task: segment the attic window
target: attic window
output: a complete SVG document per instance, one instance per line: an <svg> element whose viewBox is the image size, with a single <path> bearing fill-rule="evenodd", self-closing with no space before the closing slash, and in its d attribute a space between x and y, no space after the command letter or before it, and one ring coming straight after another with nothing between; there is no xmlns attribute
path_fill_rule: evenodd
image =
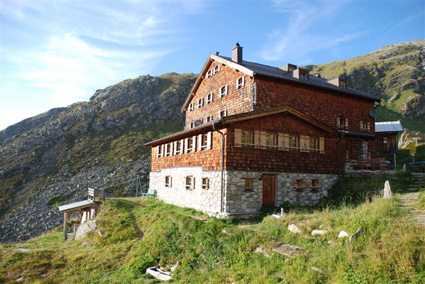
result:
<svg viewBox="0 0 425 284"><path fill-rule="evenodd" d="M340 80L339 84L340 88L345 89L347 88L347 84L346 81L342 80Z"/></svg>
<svg viewBox="0 0 425 284"><path fill-rule="evenodd" d="M348 119L347 119L343 117L337 117L336 121L337 123L337 128L340 129L348 129Z"/></svg>
<svg viewBox="0 0 425 284"><path fill-rule="evenodd" d="M198 101L197 107L200 108L204 106L204 98L200 98Z"/></svg>
<svg viewBox="0 0 425 284"><path fill-rule="evenodd" d="M239 77L236 82L236 89L238 89L244 87L244 77L242 76L243 77Z"/></svg>
<svg viewBox="0 0 425 284"><path fill-rule="evenodd" d="M212 69L208 71L207 74L207 78L208 78L212 77L213 73L213 70Z"/></svg>
<svg viewBox="0 0 425 284"><path fill-rule="evenodd" d="M206 103L208 104L213 102L213 99L214 93L212 92L208 94L206 98Z"/></svg>
<svg viewBox="0 0 425 284"><path fill-rule="evenodd" d="M189 125L189 129L195 128L194 127L194 122L191 122Z"/></svg>
<svg viewBox="0 0 425 284"><path fill-rule="evenodd" d="M193 102L189 104L189 111L193 111L194 110L194 106Z"/></svg>
<svg viewBox="0 0 425 284"><path fill-rule="evenodd" d="M220 111L219 116L221 118L228 116L227 115L227 109L225 110Z"/></svg>
<svg viewBox="0 0 425 284"><path fill-rule="evenodd" d="M220 70L220 64L218 64L218 65L214 67L213 72L213 74L215 74L219 72Z"/></svg>
<svg viewBox="0 0 425 284"><path fill-rule="evenodd" d="M302 73L299 75L299 79L303 81L308 81L308 73Z"/></svg>
<svg viewBox="0 0 425 284"><path fill-rule="evenodd" d="M206 117L206 122L209 122L213 120L213 115L210 115Z"/></svg>
<svg viewBox="0 0 425 284"><path fill-rule="evenodd" d="M219 91L219 97L222 97L227 95L228 91L228 85L224 85L226 86L222 86Z"/></svg>

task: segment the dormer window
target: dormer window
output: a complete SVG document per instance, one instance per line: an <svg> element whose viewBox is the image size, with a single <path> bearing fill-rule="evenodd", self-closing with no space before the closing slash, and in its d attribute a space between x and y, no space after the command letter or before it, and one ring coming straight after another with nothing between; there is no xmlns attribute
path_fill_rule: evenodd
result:
<svg viewBox="0 0 425 284"><path fill-rule="evenodd" d="M204 106L204 98L200 98L198 101L197 107L200 108Z"/></svg>
<svg viewBox="0 0 425 284"><path fill-rule="evenodd" d="M212 77L213 73L213 70L212 69L207 72L207 76L206 77L208 78Z"/></svg>
<svg viewBox="0 0 425 284"><path fill-rule="evenodd" d="M238 89L244 87L244 77L242 76L243 77L239 77L236 82L236 89Z"/></svg>
<svg viewBox="0 0 425 284"><path fill-rule="evenodd" d="M300 78L299 79L304 81L308 81L308 73L302 73L301 75L300 73Z"/></svg>
<svg viewBox="0 0 425 284"><path fill-rule="evenodd" d="M217 74L220 70L220 64L218 64L218 65L214 67L213 72L213 74Z"/></svg>
<svg viewBox="0 0 425 284"><path fill-rule="evenodd" d="M213 100L214 92L213 94L212 92L208 94L206 98L206 103L208 104L213 102Z"/></svg>
<svg viewBox="0 0 425 284"><path fill-rule="evenodd" d="M347 88L347 84L346 81L342 80L340 80L339 87L343 89L346 89Z"/></svg>
<svg viewBox="0 0 425 284"><path fill-rule="evenodd" d="M193 111L194 110L194 106L193 102L189 104L189 111Z"/></svg>
<svg viewBox="0 0 425 284"><path fill-rule="evenodd" d="M347 89L348 85L347 86L347 82L344 78L336 77L334 78L327 81L327 82L342 89Z"/></svg>
<svg viewBox="0 0 425 284"><path fill-rule="evenodd" d="M293 77L303 81L308 81L309 71L306 69L298 68L293 71Z"/></svg>
<svg viewBox="0 0 425 284"><path fill-rule="evenodd" d="M219 97L222 97L227 95L228 91L228 85L224 85L226 86L222 86L219 91Z"/></svg>

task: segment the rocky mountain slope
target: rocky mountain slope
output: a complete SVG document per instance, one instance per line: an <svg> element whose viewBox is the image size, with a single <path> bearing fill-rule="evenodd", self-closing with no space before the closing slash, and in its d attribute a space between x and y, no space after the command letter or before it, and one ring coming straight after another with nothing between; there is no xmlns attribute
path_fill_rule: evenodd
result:
<svg viewBox="0 0 425 284"><path fill-rule="evenodd" d="M183 116L180 109L196 78L193 74L180 75L171 73L159 77L143 76L117 84L96 92L89 102L80 102L65 108L55 109L35 117L27 119L0 132L0 242L11 241L22 241L61 224L62 215L57 213L57 205L66 202L76 201L86 197L88 187L106 188L106 195L134 195L136 184L135 178L140 174L144 187L150 165L150 154L143 144L162 135L183 129Z"/></svg>
<svg viewBox="0 0 425 284"><path fill-rule="evenodd" d="M382 97L382 106L378 108L378 113L377 120L381 121L396 120L401 119L404 126L412 130L425 132L425 39L422 39L414 41L386 46L374 52L350 59L341 61L332 62L327 64L306 66L313 74L318 73L325 78L332 78L338 76L346 76L350 86L367 92Z"/></svg>
<svg viewBox="0 0 425 284"><path fill-rule="evenodd" d="M196 78L195 74L182 74L169 73L158 77L144 76L122 82L102 90L98 90L88 102L80 102L65 108L54 109L11 126L0 132L0 242L22 241L61 224L62 216L57 211L58 204L81 200L86 194L88 187L106 188L106 195L113 196L134 195L136 174L141 174L142 183L145 187L150 164L150 154L143 143L183 128L183 116L179 111ZM424 131L425 119L424 101L425 97L424 55L425 39L412 42L391 45L374 52L351 59L315 66L307 66L314 73L320 73L322 77L329 78L341 75L347 76L351 86L383 97L383 106L378 109L378 120L392 120L401 119L405 127L418 131Z"/></svg>

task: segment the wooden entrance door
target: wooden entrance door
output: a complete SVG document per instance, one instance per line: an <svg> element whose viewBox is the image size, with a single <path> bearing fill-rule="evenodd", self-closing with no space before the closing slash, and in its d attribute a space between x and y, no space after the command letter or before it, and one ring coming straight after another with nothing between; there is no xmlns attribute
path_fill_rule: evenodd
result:
<svg viewBox="0 0 425 284"><path fill-rule="evenodd" d="M263 175L262 179L263 183L263 207L274 207L275 205L275 191L276 177L273 175Z"/></svg>

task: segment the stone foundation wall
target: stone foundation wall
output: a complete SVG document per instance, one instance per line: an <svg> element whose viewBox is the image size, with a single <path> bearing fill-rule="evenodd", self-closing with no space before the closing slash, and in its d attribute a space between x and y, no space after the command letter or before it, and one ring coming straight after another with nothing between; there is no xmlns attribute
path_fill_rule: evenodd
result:
<svg viewBox="0 0 425 284"><path fill-rule="evenodd" d="M168 203L183 207L188 207L208 213L218 213L220 210L220 181L221 171L202 171L202 167L181 167L177 168L165 168L158 172L151 172L149 186L150 189L155 189L158 199ZM186 176L193 176L195 179L195 187L192 191L185 188L185 180ZM202 178L206 177L208 177L210 181L210 189L202 189ZM165 176L172 176L172 187L165 187Z"/></svg>
<svg viewBox="0 0 425 284"><path fill-rule="evenodd" d="M216 215L220 210L220 171L202 171L202 167L181 167L177 168L169 168L163 169L159 172L150 172L150 188L156 190L158 199L168 203L183 207L190 207L207 213ZM279 206L286 201L293 205L298 204L303 206L316 204L322 197L327 196L328 189L337 182L337 175L329 174L287 173L275 173L276 177L276 191L275 206ZM225 189L224 204L225 212L218 216L224 216L244 214L255 214L262 208L262 186L263 188L262 176L265 172L243 171L224 171L224 183ZM317 191L312 191L308 190L300 192L293 190L293 182L297 180L302 180L309 181L314 179L322 181L322 188ZM185 177L191 175L195 177L195 187L192 191L185 188ZM253 189L249 190L244 190L245 178L253 179ZM210 187L208 190L202 189L202 178L207 176L210 180ZM172 187L165 187L165 176L172 176Z"/></svg>

